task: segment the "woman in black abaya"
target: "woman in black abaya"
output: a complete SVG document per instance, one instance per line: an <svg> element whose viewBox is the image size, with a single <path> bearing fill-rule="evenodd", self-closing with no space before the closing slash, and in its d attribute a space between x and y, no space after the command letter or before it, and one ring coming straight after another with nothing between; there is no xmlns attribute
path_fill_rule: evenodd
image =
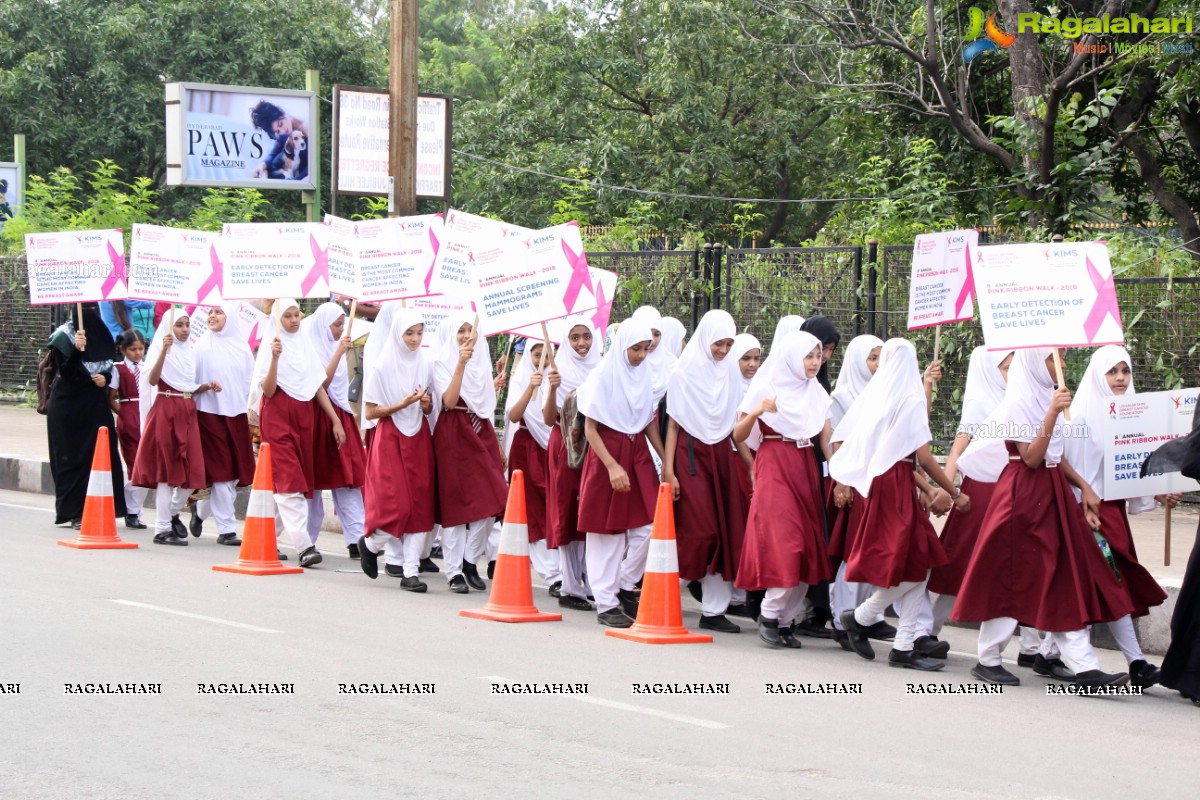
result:
<svg viewBox="0 0 1200 800"><path fill-rule="evenodd" d="M114 422L108 399L108 390L114 375L113 358L115 350L112 336L101 319L97 304L83 304L83 330L77 332L74 320L54 330L48 342L57 370L47 405L47 429L51 470L56 492L56 524L70 523L77 529L82 518L92 462L100 427L108 430L115 514L118 519L125 515L124 480Z"/></svg>
<svg viewBox="0 0 1200 800"><path fill-rule="evenodd" d="M1171 622L1172 639L1161 667L1161 685L1178 691L1196 705L1200 705L1200 526L1177 599ZM1200 404L1194 413L1191 434L1166 443L1148 457L1141 469L1142 476L1179 471L1186 477L1200 480Z"/></svg>

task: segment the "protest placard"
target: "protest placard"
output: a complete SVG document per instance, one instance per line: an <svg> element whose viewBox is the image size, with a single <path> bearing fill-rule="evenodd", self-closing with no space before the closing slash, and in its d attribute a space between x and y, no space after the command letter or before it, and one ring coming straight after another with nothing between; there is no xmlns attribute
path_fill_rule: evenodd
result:
<svg viewBox="0 0 1200 800"><path fill-rule="evenodd" d="M490 335L580 312L596 310L598 303L577 223L571 222L499 241L494 247L475 251L476 269L470 273L473 285L473 295L483 334Z"/></svg>
<svg viewBox="0 0 1200 800"><path fill-rule="evenodd" d="M127 299L126 270L123 235L120 229L31 233L25 236L27 271L31 305L118 300Z"/></svg>
<svg viewBox="0 0 1200 800"><path fill-rule="evenodd" d="M1140 477L1140 470L1145 459L1166 442L1191 432L1192 420L1200 389L1193 388L1173 391L1152 392L1110 397L1103 431L1088 431L1089 436L1103 436L1104 450L1104 500L1124 499L1176 492L1190 492L1200 489L1200 483L1177 472Z"/></svg>
<svg viewBox="0 0 1200 800"><path fill-rule="evenodd" d="M424 331L422 346L431 348L436 343L438 330L442 324L450 315L465 312L472 312L472 305L469 301L449 296L436 296L419 298L406 301L408 307L419 310L424 320Z"/></svg>
<svg viewBox="0 0 1200 800"><path fill-rule="evenodd" d="M504 239L532 233L532 229L451 209L446 218L443 230L443 237L425 283L428 295L446 294L462 298L471 298L474 287L471 276L476 269L476 261L481 251L487 251L492 257L502 257L506 252L516 256L516 251L498 252Z"/></svg>
<svg viewBox="0 0 1200 800"><path fill-rule="evenodd" d="M971 229L924 234L916 237L913 250L908 313L908 329L911 330L972 319L973 313L970 253L978 247L978 231Z"/></svg>
<svg viewBox="0 0 1200 800"><path fill-rule="evenodd" d="M1124 343L1121 321L1107 247L1103 242L1001 245L977 247L972 252L972 274L986 345L989 350L1008 350L1035 347L1086 347Z"/></svg>
<svg viewBox="0 0 1200 800"><path fill-rule="evenodd" d="M589 267L592 285L595 290L597 308L591 312L583 312L588 318L591 325L603 335L607 329L611 315L618 277L616 272ZM518 336L535 339L542 339L542 329L540 324L533 324L513 329L508 332ZM561 344L561 336L567 332L559 325L549 325L549 341L557 346Z"/></svg>
<svg viewBox="0 0 1200 800"><path fill-rule="evenodd" d="M328 278L327 227L320 223L236 223L224 225L224 234L217 243L224 269L224 296L228 299L283 298L326 298L330 293Z"/></svg>
<svg viewBox="0 0 1200 800"><path fill-rule="evenodd" d="M355 222L358 247L357 253L360 288L359 300L363 302L377 302L430 295L429 284L434 263L439 250L443 224L442 214L431 214Z"/></svg>
<svg viewBox="0 0 1200 800"><path fill-rule="evenodd" d="M130 298L194 305L208 305L219 304L222 298L222 266L213 241L220 234L136 223L133 227L129 267L128 292Z"/></svg>
<svg viewBox="0 0 1200 800"><path fill-rule="evenodd" d="M361 291L359 272L357 230L359 223L331 215L326 214L324 222L328 230L326 236L329 292L345 297L359 299Z"/></svg>

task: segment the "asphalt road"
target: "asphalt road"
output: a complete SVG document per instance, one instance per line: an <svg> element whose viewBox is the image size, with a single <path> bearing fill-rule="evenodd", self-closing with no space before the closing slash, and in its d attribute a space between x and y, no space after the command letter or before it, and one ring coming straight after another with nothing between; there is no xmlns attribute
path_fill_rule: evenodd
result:
<svg viewBox="0 0 1200 800"><path fill-rule="evenodd" d="M648 646L607 638L590 613L564 611L563 622L510 625L461 618L458 609L483 605L483 594L452 595L435 575L425 596L404 593L394 578L365 579L336 538L324 537L325 563L303 575L255 578L210 571L237 556L208 533L185 549L154 546L147 532L117 531L143 546L133 551L81 552L54 545L72 532L52 527L52 498L0 491L0 531L6 556L0 593L0 798L454 797L687 798L757 797L1108 798L1193 796L1200 710L1158 687L1142 697L1090 698L1046 695L1046 682L1021 669L1023 685L999 695L910 695L906 683L972 684L974 631L948 630L953 649L947 669L931 676L887 667L885 645L875 645L881 660L866 662L827 641L807 640L799 652L761 647L751 627L706 645ZM634 683L728 684L727 695L634 695ZM587 684L587 694L493 694L495 682ZM338 684L434 684L433 694L344 695ZM294 684L294 694L199 694L198 684ZM68 694L65 684L161 684L161 694ZM861 693L766 695L767 683L861 685ZM699 610L687 597L684 622L695 629ZM534 589L541 610L558 610L542 588ZM1101 652L1109 670L1123 666L1119 653Z"/></svg>

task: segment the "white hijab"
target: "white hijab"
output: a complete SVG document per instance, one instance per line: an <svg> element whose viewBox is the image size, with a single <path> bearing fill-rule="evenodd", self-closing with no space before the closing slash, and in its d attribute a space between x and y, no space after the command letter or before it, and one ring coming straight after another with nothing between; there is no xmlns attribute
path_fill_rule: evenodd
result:
<svg viewBox="0 0 1200 800"><path fill-rule="evenodd" d="M398 303L386 319L387 327L380 325L378 316L370 338L378 337L381 344L376 358L366 367L363 390L363 401L384 407L396 405L418 389L426 389L433 396L433 370L425 349L419 345L415 351L408 348L403 339L404 331L425 321L418 309L400 308ZM413 436L418 432L424 416L419 403L414 403L393 413L390 418L402 435Z"/></svg>
<svg viewBox="0 0 1200 800"><path fill-rule="evenodd" d="M1124 361L1131 368L1131 378L1125 396L1136 394L1132 376L1133 362L1125 348L1107 344L1093 353L1070 407L1072 419L1069 426L1073 435L1064 438L1064 452L1071 466L1088 483L1101 499L1105 499L1103 434L1108 405L1114 397L1106 379L1106 372Z"/></svg>
<svg viewBox="0 0 1200 800"><path fill-rule="evenodd" d="M382 303L363 348L362 365L364 380L364 393L367 378L374 363L378 363L389 347L391 323L394 317L401 309L404 304L400 301L390 301ZM364 432L373 428L378 424L378 420L368 419L364 412L361 416L360 427Z"/></svg>
<svg viewBox="0 0 1200 800"><path fill-rule="evenodd" d="M283 348L278 360L276 374L276 387L298 401L308 401L313 399L325 380L324 366L310 346L302 332L288 333L280 323L281 315L291 308L298 308L297 302L289 298L276 300L272 310L267 335L260 344L249 394L249 408L261 414L262 384L270 368L272 357L272 345L271 332L277 330Z"/></svg>
<svg viewBox="0 0 1200 800"><path fill-rule="evenodd" d="M216 380L222 387L221 392L207 391L196 396L195 400L198 411L229 417L236 417L247 413L247 401L256 359L247 342L247 333L240 314L240 303L235 301L220 305L226 320L223 328L219 331L208 329L206 319L202 322L207 330L195 344L196 381L201 384Z"/></svg>
<svg viewBox="0 0 1200 800"><path fill-rule="evenodd" d="M506 429L518 424L528 432L542 449L547 449L552 428L545 424L539 399L542 395L540 389L532 395L520 422L515 424L508 420L507 413L518 401L529 385L539 362L544 362L545 372L549 372L551 355L556 355L545 349L553 345L535 340L527 340L525 355L521 358L510 379L505 408ZM533 347L543 344L543 352L541 358L534 358L531 354Z"/></svg>
<svg viewBox="0 0 1200 800"><path fill-rule="evenodd" d="M636 368L628 362L627 350L639 342L649 342L653 338L649 326L631 318L620 325L614 338L613 346L577 391L578 409L584 416L621 433L634 434L642 432L653 419L657 404L654 396L653 377L648 369L649 356Z"/></svg>
<svg viewBox="0 0 1200 800"><path fill-rule="evenodd" d="M765 413L758 419L779 434L792 439L813 438L819 435L829 417L831 400L815 377L807 379L804 367L804 358L820 345L820 340L806 332L794 331L773 344L771 359L759 369L737 411L750 414L765 398L775 398L778 411Z"/></svg>
<svg viewBox="0 0 1200 800"><path fill-rule="evenodd" d="M313 314L302 321L301 330L309 345L324 367L327 366L337 348L338 344L329 328L340 318L345 318L345 312L341 306L332 302L321 304ZM348 394L349 381L345 358L340 360L327 390L331 402L349 414L353 413L349 405Z"/></svg>
<svg viewBox="0 0 1200 800"><path fill-rule="evenodd" d="M760 350L760 371L761 369L761 344L757 338L749 334L738 334L734 339L734 344L727 358L731 359L736 370L736 379L735 383L738 387L739 405L740 400L744 398L754 378L744 378L741 374L739 361L750 351L756 349ZM746 446L756 452L761 443L761 432L756 423L745 441Z"/></svg>
<svg viewBox="0 0 1200 800"><path fill-rule="evenodd" d="M921 372L913 343L894 337L883 345L877 371L840 423L839 430L846 428L841 436L835 435L842 443L829 462L830 476L842 484L851 486L863 496L867 496L873 479L890 469L899 461L910 456L920 447L929 443L931 437Z"/></svg>
<svg viewBox="0 0 1200 800"><path fill-rule="evenodd" d="M660 347L665 346L668 354L676 359L680 357L684 348L684 340L687 335L686 328L682 322L672 317L662 317L662 335Z"/></svg>
<svg viewBox="0 0 1200 800"><path fill-rule="evenodd" d="M1054 384L1044 360L1052 354L1050 348L1031 348L1016 351L1008 373L1009 377L1004 399L990 415L957 462L958 467L965 475L984 482L996 482L1009 461L1004 441L1031 442L1034 434L1043 421L1054 391ZM1064 446L1060 425L1057 421L1045 455L1045 462L1056 463L1061 460Z"/></svg>
<svg viewBox="0 0 1200 800"><path fill-rule="evenodd" d="M176 337L166 355L160 374L160 387L164 381L176 392L193 392L199 385L196 373L195 346L190 338L181 342ZM170 311L165 312L156 330L144 362L151 368L156 362L162 347L162 341L168 332L172 332L173 322L183 317L189 317L181 310L177 310L173 316ZM145 368L147 375L150 370Z"/></svg>
<svg viewBox="0 0 1200 800"><path fill-rule="evenodd" d="M731 350L721 362L714 359L710 346L719 340L732 339L736 336L736 324L730 314L722 310L709 310L699 322L695 334L687 344L672 373L667 393L667 412L684 431L706 444L712 445L729 437L736 421L737 409L742 397L737 362Z"/></svg>
<svg viewBox="0 0 1200 800"><path fill-rule="evenodd" d="M652 352L647 355L644 363L652 377L653 400L656 407L666 393L671 373L677 360L676 352L669 346L668 330L665 320L656 309L650 306L641 306L634 312L629 321L645 325L653 331L658 331L660 335L659 343ZM614 340L614 350L616 345Z"/></svg>
<svg viewBox="0 0 1200 800"><path fill-rule="evenodd" d="M805 318L797 315L785 315L778 320L775 329L772 341L772 345L780 341L789 333L801 330L801 327L805 321Z"/></svg>
<svg viewBox="0 0 1200 800"><path fill-rule="evenodd" d="M831 423L836 429L856 398L861 394L873 377L867 363L868 358L872 350L883 345L883 341L872 335L860 335L853 338L847 347L834 389L831 394L832 405L831 414Z"/></svg>
<svg viewBox="0 0 1200 800"><path fill-rule="evenodd" d="M486 339L480 337L474 345L472 357L465 367L458 399L476 416L491 421L495 413L497 397L492 377L492 367ZM439 397L447 388L457 367L459 356L458 331L464 324L471 325L475 315L471 312L463 311L449 315L438 329L438 341L434 365L434 384Z"/></svg>
<svg viewBox="0 0 1200 800"><path fill-rule="evenodd" d="M964 391L962 413L958 432L973 433L1002 402L1006 392L1006 382L1004 376L999 370L999 366L1012 351L988 351L985 346L978 346L971 352Z"/></svg>
<svg viewBox="0 0 1200 800"><path fill-rule="evenodd" d="M576 315L554 323L558 326L556 333L561 345L555 354L555 365L560 377L560 384L557 388L555 396L557 408L561 411L566 396L583 385L589 374L602 362L603 336L592 324L589 317L582 315ZM592 346L582 358L569 344L569 334L577 326L586 326L593 336ZM539 413L544 406L548 391L548 382L544 381L539 391L538 404Z"/></svg>

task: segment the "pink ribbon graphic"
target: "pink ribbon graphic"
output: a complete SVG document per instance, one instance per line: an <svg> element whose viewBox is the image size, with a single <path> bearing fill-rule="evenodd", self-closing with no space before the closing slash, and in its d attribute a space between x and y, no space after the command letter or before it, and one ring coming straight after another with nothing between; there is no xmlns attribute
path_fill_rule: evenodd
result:
<svg viewBox="0 0 1200 800"><path fill-rule="evenodd" d="M109 274L102 284L101 288L102 298L107 299L111 293L122 281L126 276L125 260L122 252L119 252L110 241L107 246L110 259L112 265Z"/></svg>
<svg viewBox="0 0 1200 800"><path fill-rule="evenodd" d="M256 350L261 340L258 334L259 323L257 321L250 331L248 337L248 342L252 350Z"/></svg>
<svg viewBox="0 0 1200 800"><path fill-rule="evenodd" d="M969 243L965 245L965 255L967 275L955 305L956 316L961 318L965 306L969 303L973 286L973 275L970 254Z"/></svg>
<svg viewBox="0 0 1200 800"><path fill-rule="evenodd" d="M215 288L223 297L223 269L222 264L218 257L215 245L210 245L210 257L211 273L198 290L197 297L197 302L202 302L211 291Z"/></svg>
<svg viewBox="0 0 1200 800"><path fill-rule="evenodd" d="M314 257L314 264L301 283L301 295L306 297L319 280L323 278L328 282L328 263L327 250L323 250L318 246L315 235L310 234L310 248Z"/></svg>
<svg viewBox="0 0 1200 800"><path fill-rule="evenodd" d="M426 294L430 293L430 284L432 277L437 255L440 245L432 226L429 227L429 236L433 252L433 256L430 267L424 279L424 285Z"/></svg>
<svg viewBox="0 0 1200 800"><path fill-rule="evenodd" d="M1085 261L1089 276L1094 287L1098 293L1097 298L1084 323L1084 332L1089 343L1093 342L1106 318L1111 315L1115 322L1120 326L1121 322L1115 289L1114 276L1110 273L1107 278L1103 278L1090 259L1085 256Z"/></svg>
<svg viewBox="0 0 1200 800"><path fill-rule="evenodd" d="M1111 402L1110 405L1109 414L1111 415L1115 415L1115 402Z"/></svg>
<svg viewBox="0 0 1200 800"><path fill-rule="evenodd" d="M596 292L592 284L589 267L584 253L575 254L566 242L563 238L562 247L568 264L573 271L564 296L564 302L566 313L571 313L579 294L585 285L592 293Z"/></svg>
<svg viewBox="0 0 1200 800"><path fill-rule="evenodd" d="M595 328L600 331L601 338L603 337L608 325L611 316L612 300L606 299L603 284L599 279L596 283L596 297L598 306L591 319Z"/></svg>

